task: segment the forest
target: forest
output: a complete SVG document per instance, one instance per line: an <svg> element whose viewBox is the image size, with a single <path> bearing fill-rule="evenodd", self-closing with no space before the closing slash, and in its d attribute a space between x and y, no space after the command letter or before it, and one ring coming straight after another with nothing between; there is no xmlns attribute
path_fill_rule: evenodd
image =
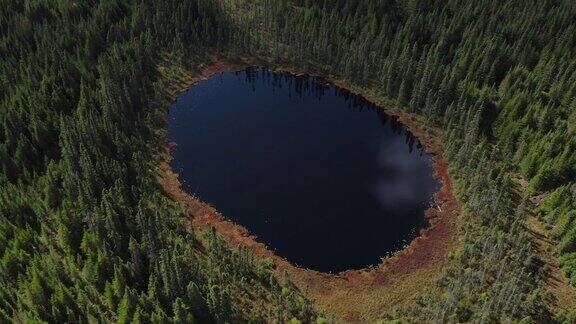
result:
<svg viewBox="0 0 576 324"><path fill-rule="evenodd" d="M271 260L258 258L242 247L229 246L215 231L196 231L181 224L186 209L163 191L158 179L158 165L163 158L166 109L172 99L167 92L171 75L160 73L158 66L195 71L217 59L235 60L248 58L336 77L387 99L393 105L420 117L425 128L442 130L443 149L462 204L460 246L438 280L406 305L401 305L381 315L381 321L420 322L576 322L576 309L566 311L553 306L543 278L546 273L530 235L530 220L541 222L556 243L553 251L572 286L576 284L576 2L565 0L319 0L112 0L94 1L46 0L0 0L0 322L67 322L240 323L249 322L332 323L331 314L324 314L292 283L288 274L276 276Z"/></svg>

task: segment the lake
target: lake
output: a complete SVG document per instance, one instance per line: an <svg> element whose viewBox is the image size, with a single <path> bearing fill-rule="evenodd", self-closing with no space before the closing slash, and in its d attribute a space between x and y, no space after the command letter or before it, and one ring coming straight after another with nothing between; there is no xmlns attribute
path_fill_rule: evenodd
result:
<svg viewBox="0 0 576 324"><path fill-rule="evenodd" d="M226 72L200 82L179 95L169 110L167 139L177 144L172 150L172 169L180 175L180 180L185 191L212 205L226 218L245 227L277 254L298 266L325 272L337 272L377 265L383 257L404 247L428 224L424 213L439 185L433 176L433 163L417 139L399 122L368 102L319 78L271 72L264 68L250 68L237 72Z"/></svg>

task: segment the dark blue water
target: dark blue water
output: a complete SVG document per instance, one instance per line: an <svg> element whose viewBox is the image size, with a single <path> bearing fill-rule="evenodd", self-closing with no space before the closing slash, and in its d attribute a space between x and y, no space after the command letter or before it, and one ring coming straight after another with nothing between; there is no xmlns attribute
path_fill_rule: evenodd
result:
<svg viewBox="0 0 576 324"><path fill-rule="evenodd" d="M315 78L272 73L264 69L253 68L240 72L224 73L201 82L180 95L169 111L168 139L178 144L172 151L173 159L172 166L179 174L185 190L216 207L224 216L245 227L281 256L300 266L326 272L361 268L377 264L387 253L399 250L426 226L424 212L438 184L433 175L431 160L422 150L420 143L400 124L358 97Z"/></svg>

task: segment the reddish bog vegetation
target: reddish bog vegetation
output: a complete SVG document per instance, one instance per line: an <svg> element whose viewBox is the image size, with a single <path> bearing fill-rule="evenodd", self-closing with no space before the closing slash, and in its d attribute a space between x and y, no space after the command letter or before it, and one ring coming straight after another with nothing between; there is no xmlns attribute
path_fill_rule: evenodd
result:
<svg viewBox="0 0 576 324"><path fill-rule="evenodd" d="M171 171L169 150L175 143L167 144L166 158L160 167L164 189L172 197L188 206L188 216L184 221L185 225L200 229L212 226L233 246L242 245L247 247L257 256L274 258L278 274L288 271L293 281L322 311L340 321L351 322L375 321L394 306L411 300L413 296L434 283L438 276L442 267L448 262L448 253L458 247L459 214L460 206L454 195L452 182L446 162L442 159L440 143L436 137L421 129L415 117L395 108L387 108L381 100L359 89L351 89L337 80L329 80L337 85L350 90L383 107L389 115L395 116L421 141L425 148L434 158L435 177L442 182L442 186L435 196L437 204L425 211L430 225L404 249L385 259L376 267L360 270L347 271L337 274L322 273L307 269L298 268L273 252L249 234L247 229L224 219L215 208L185 193L181 189L177 174ZM199 80L223 71L240 68L245 65L218 62L203 69L199 74L192 76L182 76L169 91L173 97ZM302 71L281 67L279 70L298 73Z"/></svg>

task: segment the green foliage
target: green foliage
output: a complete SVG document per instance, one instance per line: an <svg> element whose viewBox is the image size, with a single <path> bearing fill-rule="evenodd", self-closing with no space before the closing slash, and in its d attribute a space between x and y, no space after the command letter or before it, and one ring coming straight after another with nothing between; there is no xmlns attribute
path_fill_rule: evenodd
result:
<svg viewBox="0 0 576 324"><path fill-rule="evenodd" d="M268 282L258 282L259 274L270 278L272 268L260 271L246 252L233 251L217 237L213 237L208 258L199 252L197 236L184 230L179 222L184 209L168 198L159 188L155 166L160 161L163 139L154 134L165 125L159 116L167 104L166 81L158 72L157 65L166 63L164 52L195 69L192 57L203 63L224 46L230 28L218 2L203 0L154 2L105 0L92 3L65 1L2 1L0 42L0 179L0 322L159 322L262 322L277 316L266 306L247 298L257 290L273 305L283 301L268 289ZM281 320L288 320L295 316L308 320L295 312L287 312Z"/></svg>
<svg viewBox="0 0 576 324"><path fill-rule="evenodd" d="M576 270L574 260L574 252L576 252L576 185L565 185L557 188L548 195L540 204L538 208L539 213L543 215L547 222L554 225L551 231L551 235L559 241L557 248L558 252L563 255L561 259L564 270L571 280L572 284L576 282Z"/></svg>
<svg viewBox="0 0 576 324"><path fill-rule="evenodd" d="M538 279L538 267L533 258L534 249L524 228L525 208L516 194L509 175L518 172L529 180L528 195L537 195L544 191L570 187L576 177L576 160L573 125L576 70L574 33L566 34L563 30L576 31L576 5L568 1L512 1L497 4L492 1L338 1L294 2L300 7L291 15L285 15L287 1L240 1L254 15L246 15L240 10L230 14L241 27L232 38L242 46L233 55L249 53L274 63L292 65L327 75L388 98L391 103L422 115L429 126L444 129L445 157L450 161L464 205L463 248L457 263L447 270L443 279L427 294L416 309L398 310L397 315L411 321L490 321L551 320ZM568 211L549 207L549 220L564 219L559 249L562 254L573 249L571 216L565 216ZM569 197L563 194L554 204L566 208ZM267 26L265 33L253 26Z"/></svg>
<svg viewBox="0 0 576 324"><path fill-rule="evenodd" d="M567 0L523 1L414 0L406 1L347 0L293 1L229 0L149 1L0 1L0 222L0 321L59 322L252 322L277 321L325 322L287 280L277 280L272 261L257 261L245 250L232 250L213 232L207 233L205 250L199 249L198 234L186 232L181 225L182 208L160 191L155 167L161 157L163 139L156 135L163 125L169 80L164 79L156 67L194 70L214 56L252 57L317 71L383 96L400 107L421 115L429 127L443 130L446 157L451 163L463 204L462 249L436 285L411 309L399 309L393 318L427 321L551 321L538 286L537 267L523 226L524 208L515 197L509 174L517 171L530 181L528 194L551 193L537 209L553 227L564 269L576 286L576 185L576 85L576 4Z"/></svg>

